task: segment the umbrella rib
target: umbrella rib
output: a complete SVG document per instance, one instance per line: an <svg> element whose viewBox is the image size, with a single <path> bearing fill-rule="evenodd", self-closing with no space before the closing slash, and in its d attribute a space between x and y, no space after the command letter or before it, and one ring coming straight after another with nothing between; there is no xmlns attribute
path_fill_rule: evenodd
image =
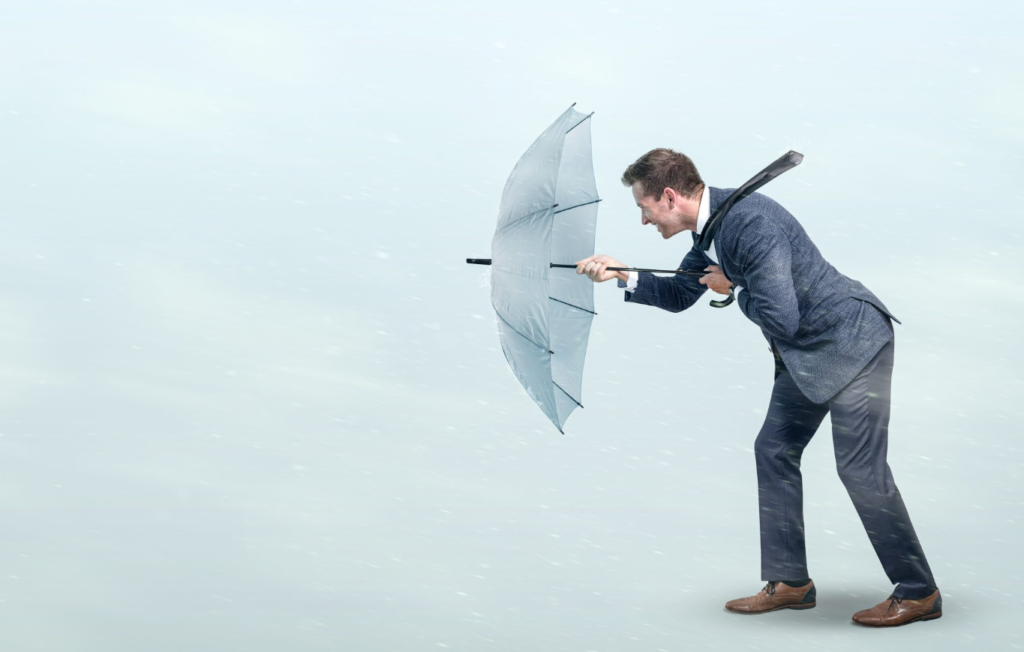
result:
<svg viewBox="0 0 1024 652"><path fill-rule="evenodd" d="M549 296L549 299L559 302L577 309L587 312L596 316L597 313L564 301Z"/></svg>
<svg viewBox="0 0 1024 652"><path fill-rule="evenodd" d="M555 353L544 346L534 341L520 332L512 325L506 320L502 316L496 309L495 314L511 329L522 337L526 340L539 347L542 349L547 350L550 355Z"/></svg>
<svg viewBox="0 0 1024 652"><path fill-rule="evenodd" d="M598 199L580 204L563 209L562 210L554 211L554 214L556 214L570 210L579 207L595 203L602 201L602 199Z"/></svg>
<svg viewBox="0 0 1024 652"><path fill-rule="evenodd" d="M565 133L567 134L591 117L593 115L593 111L592 113L588 115L581 120L575 125L567 131Z"/></svg>
<svg viewBox="0 0 1024 652"><path fill-rule="evenodd" d="M495 235L496 236L503 232L512 225L550 209L559 205L555 204L552 206L546 206L538 209L530 213L525 214L518 217L517 218L499 226L496 230Z"/></svg>
<svg viewBox="0 0 1024 652"><path fill-rule="evenodd" d="M583 408L582 404L574 398L567 392L563 388L553 381L551 382L557 387L564 393L580 407Z"/></svg>

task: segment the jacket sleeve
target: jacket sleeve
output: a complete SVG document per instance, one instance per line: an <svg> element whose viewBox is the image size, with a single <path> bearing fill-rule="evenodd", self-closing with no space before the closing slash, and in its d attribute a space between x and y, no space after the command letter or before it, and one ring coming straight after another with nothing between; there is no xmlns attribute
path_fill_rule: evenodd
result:
<svg viewBox="0 0 1024 652"><path fill-rule="evenodd" d="M692 306L708 288L699 282L699 277L678 274L670 277L660 277L648 272L640 272L636 289L632 292L625 291L624 301L654 306L672 312L680 312ZM685 256L680 266L681 269L696 270L703 270L707 264L702 254L694 247ZM626 286L619 280L620 287Z"/></svg>
<svg viewBox="0 0 1024 652"><path fill-rule="evenodd" d="M741 239L743 245L739 249L740 263L744 269L747 286L736 297L743 313L766 332L783 340L791 340L799 327L800 314L792 276L792 246L788 239L776 224L760 216L747 225Z"/></svg>

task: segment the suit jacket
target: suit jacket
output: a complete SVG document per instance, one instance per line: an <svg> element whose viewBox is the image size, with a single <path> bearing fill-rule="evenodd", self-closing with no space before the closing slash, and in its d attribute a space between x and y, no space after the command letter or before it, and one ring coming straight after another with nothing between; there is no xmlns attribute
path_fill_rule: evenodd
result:
<svg viewBox="0 0 1024 652"><path fill-rule="evenodd" d="M728 279L743 288L736 297L743 315L758 325L770 345L774 344L799 389L814 403L825 403L850 382L894 335L890 319L900 323L877 297L861 283L838 272L822 256L798 221L778 203L756 191L733 206L713 239L720 266ZM691 307L707 289L697 278L683 275L660 277L641 271L635 291L625 293L625 301L655 306L675 313ZM694 246L685 256L679 268L701 270L714 262ZM711 213L735 190L708 187ZM694 244L698 234L692 233Z"/></svg>

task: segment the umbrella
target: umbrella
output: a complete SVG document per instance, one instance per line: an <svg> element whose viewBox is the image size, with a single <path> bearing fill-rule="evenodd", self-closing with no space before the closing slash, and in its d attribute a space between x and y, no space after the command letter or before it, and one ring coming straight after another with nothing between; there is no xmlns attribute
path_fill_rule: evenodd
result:
<svg viewBox="0 0 1024 652"><path fill-rule="evenodd" d="M562 433L565 421L576 407L581 407L584 359L594 312L593 282L584 275L557 273L549 276L552 261L574 261L594 254L598 197L592 159L589 115L576 111L573 104L538 137L517 162L504 186L493 240L491 259L466 259L470 263L492 265L491 301L498 318L499 338L507 362L527 393Z"/></svg>
<svg viewBox="0 0 1024 652"><path fill-rule="evenodd" d="M504 186L492 248L492 259L467 259L467 263L492 265L491 302L498 317L499 339L507 361L527 393L562 433L565 421L577 406L582 408L582 373L591 324L594 315L593 284L586 276L574 274L547 274L551 268L575 268L574 264L551 262L581 260L594 254L598 197L592 162L589 116L575 111L572 105L539 136L517 163ZM720 224L733 205L802 161L803 155L791 150L735 190L709 219L695 246L706 252ZM707 271L610 267L606 269L704 276ZM726 300L709 302L720 309L734 301L732 288Z"/></svg>

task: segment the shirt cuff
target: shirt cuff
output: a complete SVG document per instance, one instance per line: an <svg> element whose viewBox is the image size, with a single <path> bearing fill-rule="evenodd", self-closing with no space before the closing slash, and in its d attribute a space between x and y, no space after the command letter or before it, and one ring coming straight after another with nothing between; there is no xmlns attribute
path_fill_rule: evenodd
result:
<svg viewBox="0 0 1024 652"><path fill-rule="evenodd" d="M633 271L629 273L628 282L623 285L620 279L620 287L624 287L626 291L631 293L635 291L638 283L639 275L637 271Z"/></svg>

